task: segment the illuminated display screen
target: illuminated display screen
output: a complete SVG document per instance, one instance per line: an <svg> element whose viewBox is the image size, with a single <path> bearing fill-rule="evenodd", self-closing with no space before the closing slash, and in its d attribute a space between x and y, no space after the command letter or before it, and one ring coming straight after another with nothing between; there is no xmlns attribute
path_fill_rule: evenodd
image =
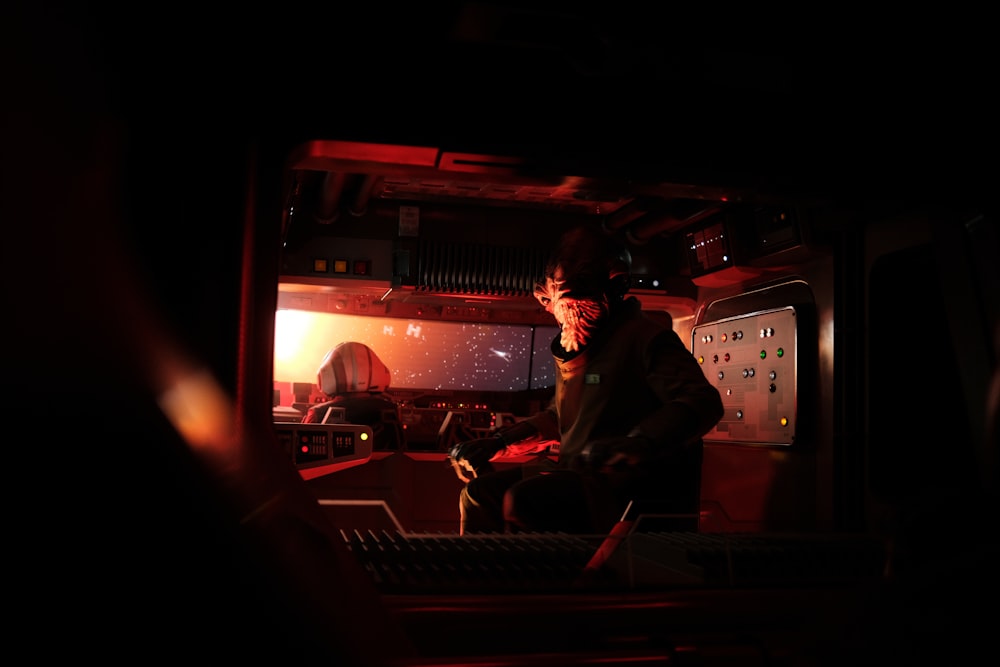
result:
<svg viewBox="0 0 1000 667"><path fill-rule="evenodd" d="M555 368L551 350L552 340L559 335L560 331L559 327L555 325L549 326L536 326L534 336L534 348L532 352L532 357L530 389L550 388L555 386Z"/></svg>
<svg viewBox="0 0 1000 667"><path fill-rule="evenodd" d="M439 390L516 391L554 387L554 365L549 348L551 341L558 332L557 326L506 325L415 320L290 310L278 310L275 323L275 363L274 380L280 382L314 382L317 369L328 350L343 341L356 341L369 345L391 370L393 388Z"/></svg>
<svg viewBox="0 0 1000 667"><path fill-rule="evenodd" d="M697 276L731 265L732 261L732 255L724 224L719 221L687 234L688 249L687 253L692 275Z"/></svg>

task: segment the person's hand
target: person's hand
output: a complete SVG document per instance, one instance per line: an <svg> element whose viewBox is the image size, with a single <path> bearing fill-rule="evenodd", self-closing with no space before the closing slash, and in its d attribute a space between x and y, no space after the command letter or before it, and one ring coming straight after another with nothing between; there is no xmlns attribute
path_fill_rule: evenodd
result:
<svg viewBox="0 0 1000 667"><path fill-rule="evenodd" d="M636 465L649 455L650 443L647 438L638 436L599 439L589 442L584 448L578 458L577 467L592 472L599 472L606 473Z"/></svg>
<svg viewBox="0 0 1000 667"><path fill-rule="evenodd" d="M464 482L469 482L483 472L488 472L491 468L489 462L492 457L505 448L503 441L496 437L489 437L460 442L453 446L449 453L449 458L458 478Z"/></svg>

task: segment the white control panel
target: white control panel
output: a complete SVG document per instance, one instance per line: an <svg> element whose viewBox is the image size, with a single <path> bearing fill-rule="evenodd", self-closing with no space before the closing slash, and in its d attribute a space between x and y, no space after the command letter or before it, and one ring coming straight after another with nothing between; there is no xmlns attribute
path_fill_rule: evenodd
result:
<svg viewBox="0 0 1000 667"><path fill-rule="evenodd" d="M721 441L744 444L789 445L795 444L797 409L798 354L797 345L797 314L794 306L762 311L701 324L692 329L692 352L709 380L720 392L725 409L724 415L716 427L704 436L705 441Z"/></svg>

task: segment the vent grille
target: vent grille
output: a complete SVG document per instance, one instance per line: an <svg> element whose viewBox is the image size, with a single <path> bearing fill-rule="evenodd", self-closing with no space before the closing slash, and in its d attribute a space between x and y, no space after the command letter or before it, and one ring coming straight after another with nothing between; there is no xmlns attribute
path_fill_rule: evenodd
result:
<svg viewBox="0 0 1000 667"><path fill-rule="evenodd" d="M436 242L426 242L420 245L418 252L418 270L416 290L421 291L460 294L502 296L532 296L536 282L543 276L548 253L544 250L483 245Z"/></svg>

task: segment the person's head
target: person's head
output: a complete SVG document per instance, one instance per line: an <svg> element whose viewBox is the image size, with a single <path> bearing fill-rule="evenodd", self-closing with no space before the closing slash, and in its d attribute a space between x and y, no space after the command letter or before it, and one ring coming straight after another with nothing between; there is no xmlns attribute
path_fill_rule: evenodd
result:
<svg viewBox="0 0 1000 667"><path fill-rule="evenodd" d="M560 342L568 352L577 351L587 344L612 307L623 299L630 286L631 257L626 247L615 238L591 227L578 227L563 234L548 261L543 280L536 285L535 297L555 318L562 330Z"/></svg>
<svg viewBox="0 0 1000 667"><path fill-rule="evenodd" d="M362 392L373 393L385 391L389 388L391 377L390 371L373 350L363 343L348 341L339 344L327 352L322 361L317 372L317 382L322 392L328 396Z"/></svg>

